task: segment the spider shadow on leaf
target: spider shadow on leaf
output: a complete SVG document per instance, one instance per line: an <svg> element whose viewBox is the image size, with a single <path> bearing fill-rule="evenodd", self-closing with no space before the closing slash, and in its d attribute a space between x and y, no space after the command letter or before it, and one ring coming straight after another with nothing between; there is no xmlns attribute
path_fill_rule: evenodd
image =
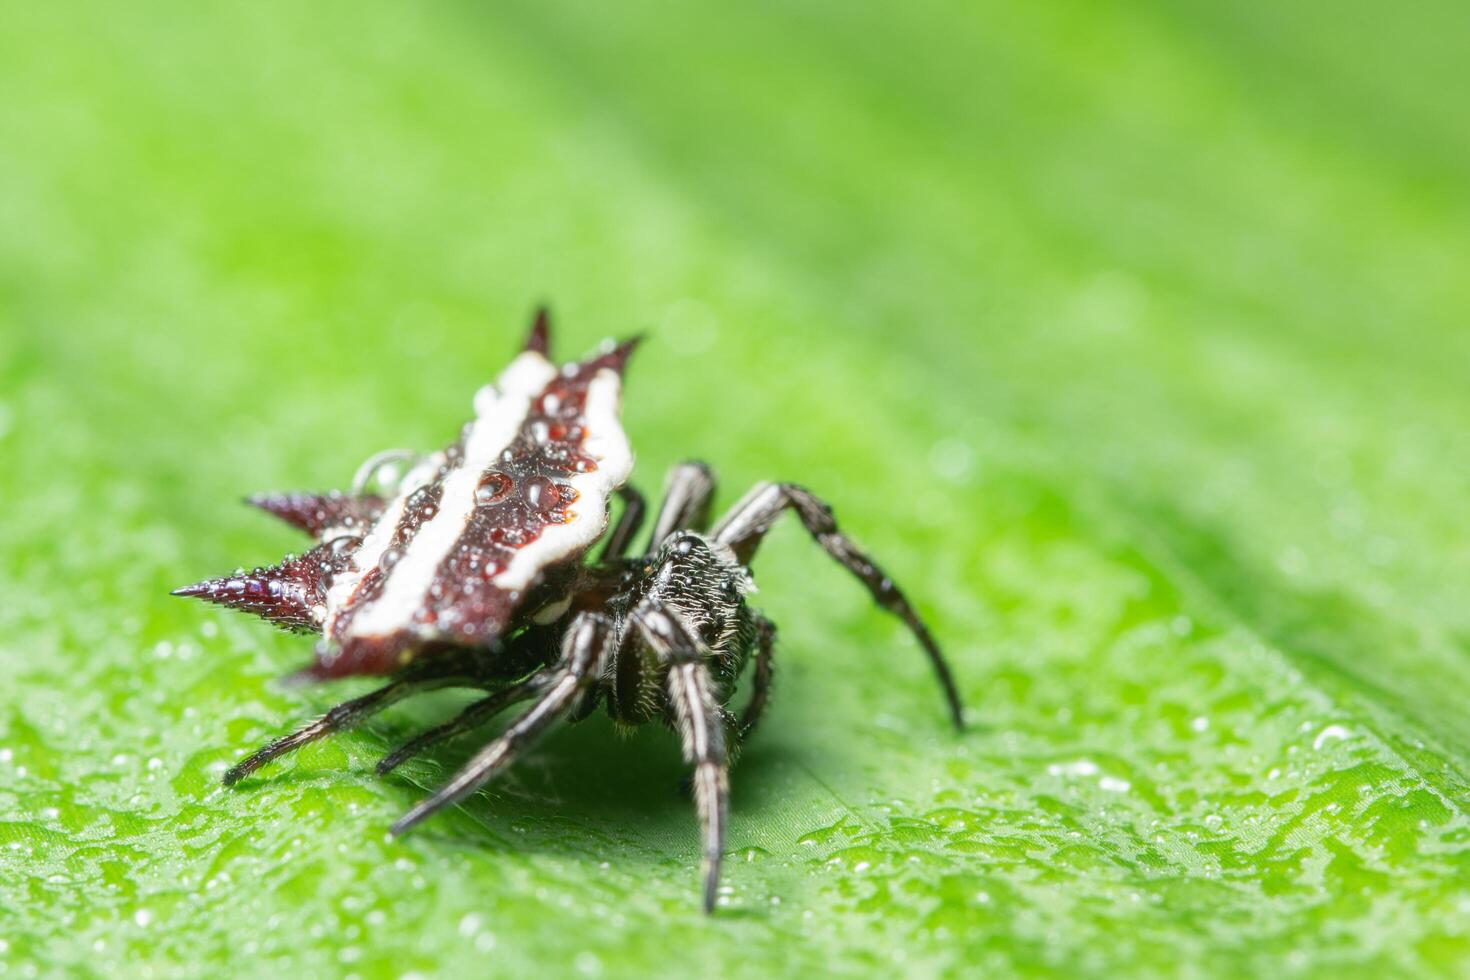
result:
<svg viewBox="0 0 1470 980"><path fill-rule="evenodd" d="M416 835L471 837L477 844L500 843L585 854L589 842L604 859L613 859L609 846L641 851L664 850L667 842L698 835L698 825L690 818L688 768L682 758L677 734L653 726L623 732L599 712L579 723L563 725L545 736L512 770L459 805L461 816L425 825ZM417 756L381 779L398 788L408 806L456 772L507 723L503 719L475 733ZM397 712L368 729L383 735L385 750L419 732L425 719L453 712L453 696L429 696L418 711ZM779 742L751 746L742 754L735 771L759 784L762 771L778 763L782 752ZM682 859L685 848L675 848Z"/></svg>

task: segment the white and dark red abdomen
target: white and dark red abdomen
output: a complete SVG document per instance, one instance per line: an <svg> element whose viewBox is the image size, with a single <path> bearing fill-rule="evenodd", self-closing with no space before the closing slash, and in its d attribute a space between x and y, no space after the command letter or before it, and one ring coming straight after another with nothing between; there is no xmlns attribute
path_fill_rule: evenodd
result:
<svg viewBox="0 0 1470 980"><path fill-rule="evenodd" d="M624 345L594 359L559 370L538 351L523 352L496 381L475 395L476 416L455 445L423 461L403 479L398 492L356 548L349 569L335 576L326 597L323 643L315 672L329 676L390 671L408 662L426 645L480 646L491 642L514 623L520 604L548 568L579 559L606 530L611 497L632 472L632 452L620 421L621 371L632 345Z"/></svg>
<svg viewBox="0 0 1470 980"><path fill-rule="evenodd" d="M255 614L285 628L323 634L311 672L322 677L393 672L426 652L449 646L486 647L538 610L523 608L529 598L543 606L556 579L547 572L576 564L606 530L612 495L628 480L634 459L620 420L622 371L637 342L626 342L588 360L558 368L547 356L545 317L538 318L526 350L474 398L475 416L455 443L417 463L388 494L280 494L255 497L251 502L317 538L317 546L280 564L207 581L175 591Z"/></svg>

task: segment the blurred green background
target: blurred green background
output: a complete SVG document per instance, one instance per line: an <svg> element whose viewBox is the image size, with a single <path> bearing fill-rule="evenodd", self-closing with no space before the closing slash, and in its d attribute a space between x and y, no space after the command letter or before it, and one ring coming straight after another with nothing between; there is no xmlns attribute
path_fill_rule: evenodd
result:
<svg viewBox="0 0 1470 980"><path fill-rule="evenodd" d="M5 976L898 975L1466 975L1470 962L1470 550L1465 525L1470 477L1470 149L1464 4L1176 2L779 3L78 3L4 4L0 32L0 961ZM554 735L508 778L401 843L386 827L466 755L459 745L381 781L370 770L380 752L463 697L428 698L223 792L217 778L242 753L359 687L283 691L272 679L304 662L310 643L227 613L167 598L167 589L302 545L237 500L248 491L339 486L378 448L443 444L517 345L530 307L553 303L568 357L608 335L651 332L631 372L625 412L649 492L681 457L715 461L730 499L761 477L796 479L818 489L915 597L950 650L976 725L955 737L918 649L790 527L760 557L761 605L784 626L776 702L737 770L727 891L713 920L697 912L696 830L673 737L654 729L620 741L601 717Z"/></svg>

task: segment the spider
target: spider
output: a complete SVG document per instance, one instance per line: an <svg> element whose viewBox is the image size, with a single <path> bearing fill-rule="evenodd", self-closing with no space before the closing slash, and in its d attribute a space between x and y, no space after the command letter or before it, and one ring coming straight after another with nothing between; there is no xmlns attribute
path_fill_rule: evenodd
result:
<svg viewBox="0 0 1470 980"><path fill-rule="evenodd" d="M398 835L470 795L513 764L533 741L561 720L583 720L601 704L620 727L661 721L679 732L702 831L703 907L713 912L727 830L729 761L763 716L771 686L776 627L746 601L753 584L748 567L775 520L789 509L826 553L864 584L879 605L905 622L931 660L956 728L963 724L960 700L950 670L929 631L894 582L838 528L828 505L796 484L761 483L713 525L709 520L716 479L708 466L692 461L673 468L645 548L632 550L645 518L645 499L627 483L634 459L619 420L622 375L638 337L558 369L549 358L549 316L538 310L523 351L495 382L474 396L475 416L455 443L395 475L404 453L381 454L363 466L350 493L260 495L248 501L316 538L315 547L278 565L201 582L174 592L255 614L288 630L322 635L305 678L322 680L355 675L390 675L386 686L333 707L316 721L267 745L226 772L222 781L230 787L276 758L356 724L409 695L443 687L469 687L486 693L450 720L421 734L380 760L380 775L444 741L474 731L517 702L532 704L449 780L391 826ZM753 660L750 698L738 717L728 708L738 681ZM623 501L619 519L608 533L613 495ZM586 555L607 534L595 561Z"/></svg>

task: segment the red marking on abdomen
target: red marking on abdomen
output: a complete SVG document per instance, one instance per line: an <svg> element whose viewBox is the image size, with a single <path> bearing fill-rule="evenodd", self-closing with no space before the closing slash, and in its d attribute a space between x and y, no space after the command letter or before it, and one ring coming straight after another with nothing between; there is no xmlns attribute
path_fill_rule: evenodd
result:
<svg viewBox="0 0 1470 980"><path fill-rule="evenodd" d="M425 618L435 630L475 643L503 630L521 596L496 587L493 580L508 567L516 553L538 540L547 528L568 523L577 516L568 509L580 496L565 480L596 469L596 462L579 452L587 437L585 412L588 387L602 366L582 365L574 374L557 376L534 402L518 436L479 483L490 491L486 499L479 499L463 534L436 571Z"/></svg>

